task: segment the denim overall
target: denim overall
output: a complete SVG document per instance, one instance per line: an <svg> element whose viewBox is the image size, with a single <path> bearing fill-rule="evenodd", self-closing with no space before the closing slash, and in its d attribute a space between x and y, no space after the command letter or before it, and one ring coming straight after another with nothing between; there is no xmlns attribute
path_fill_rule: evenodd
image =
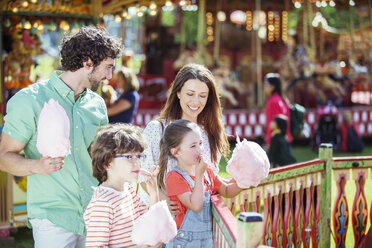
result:
<svg viewBox="0 0 372 248"><path fill-rule="evenodd" d="M207 172L205 172L204 177L206 180L208 187L208 191L204 191L204 198L203 207L200 212L195 212L189 209L188 208L184 218L175 238L169 242L166 246L168 248L213 248L212 229L212 220L211 207L210 194L211 196L210 181ZM173 170L181 174L183 178L187 181L191 189L195 188L194 187L194 181L187 172L183 171L178 167L176 166Z"/></svg>

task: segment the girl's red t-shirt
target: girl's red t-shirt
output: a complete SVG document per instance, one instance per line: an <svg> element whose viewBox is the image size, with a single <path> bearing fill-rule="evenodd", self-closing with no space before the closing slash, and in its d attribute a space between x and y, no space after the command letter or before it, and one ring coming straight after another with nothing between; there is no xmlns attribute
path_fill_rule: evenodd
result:
<svg viewBox="0 0 372 248"><path fill-rule="evenodd" d="M167 194L169 198L173 201L177 201L177 204L179 208L179 214L175 217L175 221L179 230L187 210L187 207L179 200L177 196L186 192L192 192L192 191L188 183L182 176L182 175L175 171L170 171L166 177L166 184ZM219 178L213 171L209 166L206 170L207 171L209 178L211 184L210 187L212 193L216 193L219 188L222 184ZM204 177L204 191L208 191L208 186ZM195 181L195 177L190 175L190 176Z"/></svg>

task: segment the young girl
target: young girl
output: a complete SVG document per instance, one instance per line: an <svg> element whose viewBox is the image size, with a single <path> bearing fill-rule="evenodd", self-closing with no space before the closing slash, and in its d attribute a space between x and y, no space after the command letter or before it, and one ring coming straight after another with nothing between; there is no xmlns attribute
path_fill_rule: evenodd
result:
<svg viewBox="0 0 372 248"><path fill-rule="evenodd" d="M160 142L160 156L159 160L160 170L158 176L158 182L162 189L167 191L167 194L170 199L177 202L179 211L175 218L178 230L177 235L166 247L204 247L208 248L213 246L212 237L212 221L210 195L217 192L225 197L232 197L238 194L241 190L237 185L235 181L231 181L228 185L224 182L214 173L212 169L204 160L202 156L203 150L201 131L198 125L187 120L180 119L172 122L165 128L163 137ZM164 185L164 177L166 173L169 156L177 160L177 165L166 176L166 182Z"/></svg>
<svg viewBox="0 0 372 248"><path fill-rule="evenodd" d="M287 116L280 114L273 119L270 124L271 134L272 134L271 139L271 144L268 151L268 156L270 161L273 165L275 167L291 164L296 162L296 158L292 154L289 144L286 138L287 126Z"/></svg>
<svg viewBox="0 0 372 248"><path fill-rule="evenodd" d="M140 128L126 124L113 124L99 129L96 138L91 147L91 153L93 168L93 176L97 178L99 183L84 214L84 218L87 231L86 243L86 247L136 247L131 238L133 222L146 211L146 207L140 200L136 194L130 182L136 182L140 173L142 154L145 147L145 142ZM146 185L149 190L150 196L150 204L154 204L157 200L156 195L156 181L155 176L150 175L146 181ZM150 172L156 175L159 167L155 167Z"/></svg>

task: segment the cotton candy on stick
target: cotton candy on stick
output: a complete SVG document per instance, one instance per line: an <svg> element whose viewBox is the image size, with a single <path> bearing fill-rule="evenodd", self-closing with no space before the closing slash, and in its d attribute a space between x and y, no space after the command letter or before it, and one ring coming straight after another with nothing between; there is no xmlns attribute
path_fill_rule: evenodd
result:
<svg viewBox="0 0 372 248"><path fill-rule="evenodd" d="M45 103L41 112L39 116L37 130L38 128L37 141L36 146L39 152L42 156L46 156L54 158L59 157L65 157L71 153L70 148L70 122L65 110L56 100L52 99Z"/></svg>
<svg viewBox="0 0 372 248"><path fill-rule="evenodd" d="M261 146L254 142L248 141L244 138L242 142L237 136L237 143L235 148L234 148L232 156L228 162L226 171L236 180L237 184L240 188L248 188L252 186L257 186L260 182L260 181L268 176L270 165L270 163L266 153L261 147Z"/></svg>
<svg viewBox="0 0 372 248"><path fill-rule="evenodd" d="M175 237L177 233L177 226L170 213L165 199L151 206L149 210L135 221L133 226L132 237L133 242L138 245L148 245L153 246L159 243L167 243Z"/></svg>
<svg viewBox="0 0 372 248"><path fill-rule="evenodd" d="M176 224L169 211L167 204L165 200L156 203L150 207L150 209L136 220L134 222L132 233L132 241L136 244L140 246L144 245L148 245L153 246L159 243L167 243L175 237L177 233L177 228ZM141 173L145 176L151 176L151 173L145 170L141 169ZM158 198L159 200L159 194L157 191Z"/></svg>

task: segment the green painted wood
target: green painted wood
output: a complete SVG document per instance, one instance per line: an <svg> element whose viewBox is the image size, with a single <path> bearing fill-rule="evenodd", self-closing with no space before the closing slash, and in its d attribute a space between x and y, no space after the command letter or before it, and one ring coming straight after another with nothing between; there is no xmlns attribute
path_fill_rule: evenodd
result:
<svg viewBox="0 0 372 248"><path fill-rule="evenodd" d="M230 248L236 248L236 244L230 234L227 227L225 227L225 225L218 212L212 204L212 215L215 220L217 224L220 228L226 240L229 245Z"/></svg>
<svg viewBox="0 0 372 248"><path fill-rule="evenodd" d="M302 176L321 171L325 170L324 169L324 163L320 163L318 164L313 164L310 166L308 166L297 168L290 170L271 174L265 179L261 181L260 186L267 184L274 183L277 181L285 180L288 179L300 176Z"/></svg>
<svg viewBox="0 0 372 248"><path fill-rule="evenodd" d="M320 195L321 199L320 220L319 227L320 225L320 238L319 247L330 247L330 235L331 229L330 231L331 205L332 181L332 162L333 150L331 144L321 144L319 148L319 158L325 161L325 169L321 175L321 190Z"/></svg>
<svg viewBox="0 0 372 248"><path fill-rule="evenodd" d="M333 169L337 169L358 168L372 168L372 159L370 160L353 160L350 158L352 160L347 161L333 161L333 166L332 164Z"/></svg>

